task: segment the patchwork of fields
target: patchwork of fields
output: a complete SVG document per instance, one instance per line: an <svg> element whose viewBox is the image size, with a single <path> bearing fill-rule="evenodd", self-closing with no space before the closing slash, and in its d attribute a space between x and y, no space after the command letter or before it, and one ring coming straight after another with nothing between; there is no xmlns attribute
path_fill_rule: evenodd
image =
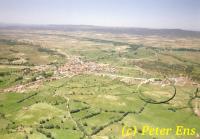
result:
<svg viewBox="0 0 200 139"><path fill-rule="evenodd" d="M178 37L144 36L86 31L73 31L37 30L32 29L26 30L7 30L5 29L0 31L0 139L91 139L127 139L131 138L144 139L174 139L178 138L183 139L198 139L200 136L200 93L199 89L200 75L200 46L199 38L191 37L182 38ZM156 128L176 128L176 126L182 126L185 128L195 128L195 135L176 135L175 130L168 136L143 134L143 127L146 125ZM135 137L131 136L122 136L122 131L123 127L133 127L136 126L138 133Z"/></svg>

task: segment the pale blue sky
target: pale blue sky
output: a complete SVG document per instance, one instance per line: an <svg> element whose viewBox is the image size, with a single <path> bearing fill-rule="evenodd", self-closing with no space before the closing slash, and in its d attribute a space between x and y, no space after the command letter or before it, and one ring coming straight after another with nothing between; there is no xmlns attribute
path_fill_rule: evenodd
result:
<svg viewBox="0 0 200 139"><path fill-rule="evenodd" d="M81 24L90 25L113 26L143 27L156 28L176 28L194 30L200 30L200 0L0 0L0 23L12 23L35 24Z"/></svg>

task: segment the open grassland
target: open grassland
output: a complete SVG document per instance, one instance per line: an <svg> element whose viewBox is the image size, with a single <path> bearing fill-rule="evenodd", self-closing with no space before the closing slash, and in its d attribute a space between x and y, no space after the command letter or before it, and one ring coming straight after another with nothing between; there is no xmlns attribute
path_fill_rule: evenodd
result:
<svg viewBox="0 0 200 139"><path fill-rule="evenodd" d="M200 63L198 59L200 58L199 38L185 38L149 36L136 36L132 35L90 32L71 32L40 30L30 30L26 31L20 30L2 30L0 33L0 138L3 139L72 139L111 139L132 138L132 136L126 137L122 137L122 130L124 126L128 127L137 126L139 133L133 138L142 139L160 139L167 138L174 139L178 138L185 139L191 139L198 138L200 134L200 94L199 90L200 74ZM168 127L175 128L178 124L188 128L196 128L196 134L192 136L175 136L175 133L168 136L154 135L142 135L142 127L146 125L162 128Z"/></svg>

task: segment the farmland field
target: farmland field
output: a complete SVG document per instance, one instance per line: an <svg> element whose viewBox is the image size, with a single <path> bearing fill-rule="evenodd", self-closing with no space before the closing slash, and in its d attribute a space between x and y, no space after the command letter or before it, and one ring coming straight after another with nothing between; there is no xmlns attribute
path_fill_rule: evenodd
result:
<svg viewBox="0 0 200 139"><path fill-rule="evenodd" d="M110 31L103 31L77 27L80 29L64 30L52 28L28 28L0 28L0 139L112 139L127 139L131 138L144 139L198 139L200 136L200 93L199 89L200 77L200 35L184 36L175 35L171 36L148 34L139 35L132 33L118 33ZM168 136L156 134L143 133L144 126L149 126L153 128L172 128L172 132ZM136 136L124 134L123 136L122 132L125 127L130 129L137 127L137 132ZM188 130L177 135L176 130L177 126L182 126ZM196 131L188 131L192 129Z"/></svg>

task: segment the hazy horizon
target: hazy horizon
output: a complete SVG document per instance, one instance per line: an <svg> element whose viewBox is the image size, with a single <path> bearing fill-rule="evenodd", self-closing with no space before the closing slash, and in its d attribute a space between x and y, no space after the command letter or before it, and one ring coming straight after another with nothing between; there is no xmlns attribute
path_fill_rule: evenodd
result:
<svg viewBox="0 0 200 139"><path fill-rule="evenodd" d="M110 27L136 27L141 28L164 29L180 29L187 30L200 31L200 1L194 0L139 0L141 1L135 0L103 0L99 1L95 0L92 1L88 0L54 0L50 1L46 0L21 0L20 2L17 0L0 0L0 23L7 24L14 24L37 25L88 25Z"/></svg>

